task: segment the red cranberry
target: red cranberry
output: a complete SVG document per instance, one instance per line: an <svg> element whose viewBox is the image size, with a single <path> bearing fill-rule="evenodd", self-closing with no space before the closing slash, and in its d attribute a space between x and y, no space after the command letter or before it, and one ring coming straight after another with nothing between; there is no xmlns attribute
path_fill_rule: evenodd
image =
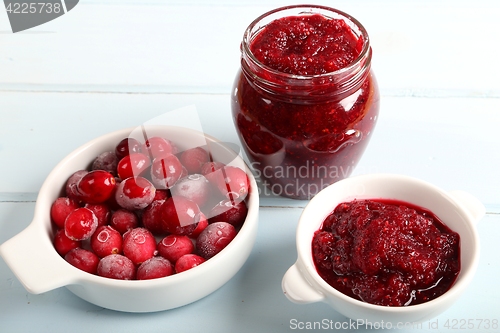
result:
<svg viewBox="0 0 500 333"><path fill-rule="evenodd" d="M122 236L119 232L110 226L99 226L91 237L90 244L93 251L98 257L102 258L107 256L111 254L122 254L122 245L123 241Z"/></svg>
<svg viewBox="0 0 500 333"><path fill-rule="evenodd" d="M97 267L97 275L104 277L115 279L124 280L131 280L135 279L136 273L136 269L134 263L128 258L122 255L118 254L112 254L101 259Z"/></svg>
<svg viewBox="0 0 500 333"><path fill-rule="evenodd" d="M161 207L165 200L154 200L149 206L145 208L143 212L142 219L143 226L149 230L156 235L164 233L162 226L161 215Z"/></svg>
<svg viewBox="0 0 500 333"><path fill-rule="evenodd" d="M189 174L201 173L201 167L211 159L207 151L201 147L196 147L187 150L181 153L180 160L183 166L185 166Z"/></svg>
<svg viewBox="0 0 500 333"><path fill-rule="evenodd" d="M209 225L209 222L206 216L201 211L199 221L195 229L189 236L195 239L199 236L202 231Z"/></svg>
<svg viewBox="0 0 500 333"><path fill-rule="evenodd" d="M91 251L79 248L75 248L67 253L64 258L69 263L79 269L92 274L97 274L97 268L100 262L98 257Z"/></svg>
<svg viewBox="0 0 500 333"><path fill-rule="evenodd" d="M97 218L94 213L90 210L82 207L77 209L70 213L66 219L64 226L65 233L68 238L79 241L80 240L84 240L90 238L96 229L98 224Z"/></svg>
<svg viewBox="0 0 500 333"><path fill-rule="evenodd" d="M137 280L143 280L154 279L169 276L174 273L174 267L170 261L162 257L152 257L140 265L137 270Z"/></svg>
<svg viewBox="0 0 500 333"><path fill-rule="evenodd" d="M131 177L136 177L140 176L150 167L151 163L150 158L146 155L142 153L133 153L124 157L118 162L117 169L117 174L121 179L125 179Z"/></svg>
<svg viewBox="0 0 500 333"><path fill-rule="evenodd" d="M110 222L110 226L111 226L121 234L123 234L129 230L138 227L139 223L139 219L135 213L125 209L120 209L114 212L113 211Z"/></svg>
<svg viewBox="0 0 500 333"><path fill-rule="evenodd" d="M110 173L114 176L116 176L116 172L117 166L119 160L115 153L111 151L107 152L105 152L100 154L94 161L92 165L92 170L102 170L106 171Z"/></svg>
<svg viewBox="0 0 500 333"><path fill-rule="evenodd" d="M121 159L126 156L133 153L140 153L142 144L137 140L133 138L126 138L122 140L121 140L115 149L115 153L118 158Z"/></svg>
<svg viewBox="0 0 500 333"><path fill-rule="evenodd" d="M210 184L204 176L200 174L192 174L178 181L171 190L173 196L182 196L194 202L201 207L206 203L209 197L210 193Z"/></svg>
<svg viewBox="0 0 500 333"><path fill-rule="evenodd" d="M230 224L226 222L216 222L208 225L201 233L196 240L196 247L197 251L203 258L208 259L219 253L221 251L234 239L237 233L235 228Z"/></svg>
<svg viewBox="0 0 500 333"><path fill-rule="evenodd" d="M80 207L77 201L74 200L67 197L60 197L55 200L51 207L50 214L52 221L60 228L64 228L64 223L67 217L71 212Z"/></svg>
<svg viewBox="0 0 500 333"><path fill-rule="evenodd" d="M207 261L203 258L195 254L186 254L177 260L175 264L175 269L176 273L180 273L195 267Z"/></svg>
<svg viewBox="0 0 500 333"><path fill-rule="evenodd" d="M180 257L186 254L193 253L194 249L194 245L190 238L186 236L174 235L168 235L159 242L157 246L158 254L172 262L176 262Z"/></svg>
<svg viewBox="0 0 500 333"><path fill-rule="evenodd" d="M146 208L154 199L156 190L152 183L146 179L142 177L133 177L125 179L121 182L116 190L115 198L118 204L123 208L130 210L137 210Z"/></svg>
<svg viewBox="0 0 500 333"><path fill-rule="evenodd" d="M160 189L156 189L154 200L163 200L167 199L170 195L169 196L169 191L167 190Z"/></svg>
<svg viewBox="0 0 500 333"><path fill-rule="evenodd" d="M95 170L88 173L81 178L77 185L78 191L82 200L87 203L94 204L102 203L106 201L110 198L114 191L115 187L115 179L113 175L106 171L100 170Z"/></svg>
<svg viewBox="0 0 500 333"><path fill-rule="evenodd" d="M207 179L212 183L217 186L219 190L223 195L232 200L239 201L243 200L247 196L249 189L249 180L246 172L241 169L237 167L227 166L207 176Z"/></svg>
<svg viewBox="0 0 500 333"><path fill-rule="evenodd" d="M144 228L136 228L130 230L123 235L123 254L128 258L136 265L140 264L154 256L156 251L156 241L154 237L150 231Z"/></svg>
<svg viewBox="0 0 500 333"><path fill-rule="evenodd" d="M68 179L65 188L66 195L70 198L78 202L80 202L81 201L80 194L77 187L78 182L83 178L83 176L87 174L89 172L86 170L79 170L72 174Z"/></svg>
<svg viewBox="0 0 500 333"><path fill-rule="evenodd" d="M231 224L236 227L241 226L245 220L248 211L246 203L243 201L238 201L236 202L232 200L227 199L222 201L214 207L212 209L210 213L209 223L220 222L226 222Z"/></svg>
<svg viewBox="0 0 500 333"><path fill-rule="evenodd" d="M153 162L151 169L151 178L153 182L157 188L166 189L170 188L181 178L182 172L182 165L178 158L174 155L170 154L169 155L161 157L156 158Z"/></svg>
<svg viewBox="0 0 500 333"><path fill-rule="evenodd" d="M54 237L53 244L57 252L63 257L71 250L82 246L82 242L80 241L76 241L71 239L66 236L64 229L60 229L55 233Z"/></svg>
<svg viewBox="0 0 500 333"><path fill-rule="evenodd" d="M165 201L161 207L161 217L162 227L165 232L181 235L189 235L194 231L199 221L200 210L197 204L190 200L179 196L173 196Z"/></svg>
<svg viewBox="0 0 500 333"><path fill-rule="evenodd" d="M90 209L96 216L98 220L98 226L108 225L110 221L111 215L111 211L107 204L87 204L83 207Z"/></svg>
<svg viewBox="0 0 500 333"><path fill-rule="evenodd" d="M152 160L153 159L170 154L173 154L174 150L170 141L164 138L160 137L151 137L143 144L142 149L143 153L148 153Z"/></svg>
<svg viewBox="0 0 500 333"><path fill-rule="evenodd" d="M201 168L201 174L203 174L205 176L218 170L219 170L225 166L226 165L220 162L206 162Z"/></svg>

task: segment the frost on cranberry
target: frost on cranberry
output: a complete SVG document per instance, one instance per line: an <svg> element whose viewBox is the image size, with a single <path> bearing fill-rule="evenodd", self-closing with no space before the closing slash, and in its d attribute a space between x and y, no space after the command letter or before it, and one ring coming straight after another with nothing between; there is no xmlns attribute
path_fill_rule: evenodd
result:
<svg viewBox="0 0 500 333"><path fill-rule="evenodd" d="M102 258L107 256L111 254L121 254L122 252L123 242L122 235L116 230L110 226L99 226L91 237L90 243L92 250L98 257Z"/></svg>
<svg viewBox="0 0 500 333"><path fill-rule="evenodd" d="M150 231L144 228L136 228L129 231L123 235L123 254L128 258L136 265L140 264L154 256L156 251L156 241L154 237Z"/></svg>
<svg viewBox="0 0 500 333"><path fill-rule="evenodd" d="M77 201L74 200L67 197L60 197L55 200L51 207L50 213L52 221L60 228L64 228L64 223L67 217L71 212L80 207Z"/></svg>
<svg viewBox="0 0 500 333"><path fill-rule="evenodd" d="M115 180L114 176L110 173L106 171L100 170L94 170L84 175L80 180L77 185L77 190L81 198L85 203L96 204L102 203L108 200L114 192L115 188Z"/></svg>
<svg viewBox="0 0 500 333"><path fill-rule="evenodd" d="M126 156L133 153L140 153L141 151L141 146L142 146L140 142L133 138L125 138L120 141L117 145L115 149L115 153L119 160Z"/></svg>
<svg viewBox="0 0 500 333"><path fill-rule="evenodd" d="M92 274L96 274L98 265L100 261L98 257L91 251L79 248L75 248L67 253L64 257L67 262L81 270Z"/></svg>
<svg viewBox="0 0 500 333"><path fill-rule="evenodd" d="M227 199L222 201L214 207L212 209L210 213L209 223L220 222L226 222L236 227L238 227L242 225L246 218L248 210L245 201L238 201L236 202L232 200Z"/></svg>
<svg viewBox="0 0 500 333"><path fill-rule="evenodd" d="M76 241L71 239L66 236L64 229L60 229L55 233L53 243L54 247L59 254L64 257L69 251L82 246L82 242L80 241Z"/></svg>
<svg viewBox="0 0 500 333"><path fill-rule="evenodd" d="M116 176L116 170L118 162L119 159L113 151L107 151L109 152L104 152L99 155L98 156L94 161L91 168L93 170L102 170L106 171L110 173L114 176Z"/></svg>
<svg viewBox="0 0 500 333"><path fill-rule="evenodd" d="M180 273L186 271L195 267L198 266L206 261L204 258L195 254L186 254L177 260L175 264L175 269L176 273Z"/></svg>
<svg viewBox="0 0 500 333"><path fill-rule="evenodd" d="M98 225L98 220L94 213L90 210L86 208L82 207L75 210L69 214L65 221L64 228L66 236L71 239L76 241L89 239L96 229Z"/></svg>
<svg viewBox="0 0 500 333"><path fill-rule="evenodd" d="M149 155L151 159L153 159L167 155L176 153L173 151L175 150L172 144L172 142L162 137L154 136L156 137L151 137L143 144L142 149L143 152Z"/></svg>
<svg viewBox="0 0 500 333"><path fill-rule="evenodd" d="M136 273L136 268L134 264L130 259L125 256L118 254L112 254L101 259L97 267L97 275L104 277L113 279L126 280L131 280L135 279Z"/></svg>
<svg viewBox="0 0 500 333"><path fill-rule="evenodd" d="M80 194L77 187L78 182L83 178L83 176L87 174L89 172L86 170L79 170L72 174L68 179L66 183L65 190L66 196L78 202L80 202L81 201Z"/></svg>
<svg viewBox="0 0 500 333"><path fill-rule="evenodd" d="M140 265L137 270L137 277L136 275L137 280L146 280L160 278L172 275L174 272L174 267L170 261L162 257L152 257Z"/></svg>
<svg viewBox="0 0 500 333"><path fill-rule="evenodd" d="M137 216L134 212L124 209L118 209L111 215L110 225L121 234L123 234L129 230L135 228L139 226L139 220Z"/></svg>
<svg viewBox="0 0 500 333"><path fill-rule="evenodd" d="M210 160L210 157L207 151L201 147L196 147L184 151L180 156L180 160L182 164L187 170L189 174L193 174L200 173L202 166Z"/></svg>
<svg viewBox="0 0 500 333"><path fill-rule="evenodd" d="M206 259L210 259L224 249L235 237L237 233L235 228L230 224L226 222L216 222L208 225L201 233L196 240L196 245L197 251L199 255Z"/></svg>
<svg viewBox="0 0 500 333"><path fill-rule="evenodd" d="M211 189L210 184L204 176L200 174L192 174L178 181L171 190L173 196L182 196L196 203L200 207L204 206L209 198Z"/></svg>
<svg viewBox="0 0 500 333"><path fill-rule="evenodd" d="M182 170L183 166L179 160L175 155L170 154L168 155L156 158L154 160L151 167L151 177L152 181L157 188L162 189L169 189L181 178L182 174Z"/></svg>
<svg viewBox="0 0 500 333"><path fill-rule="evenodd" d="M133 153L124 157L118 162L117 169L117 174L121 179L125 179L131 177L136 177L140 176L149 168L151 164L151 160L146 154L140 153Z"/></svg>
<svg viewBox="0 0 500 333"><path fill-rule="evenodd" d="M180 196L173 196L166 200L161 207L161 217L162 229L166 232L179 235L189 235L195 230L200 218L200 210L197 204L190 200Z"/></svg>
<svg viewBox="0 0 500 333"><path fill-rule="evenodd" d="M117 203L123 208L130 210L138 210L146 208L154 199L156 190L154 186L146 178L140 177L131 177L126 179L121 182L116 190L115 198Z"/></svg>
<svg viewBox="0 0 500 333"><path fill-rule="evenodd" d="M158 254L163 257L167 259L171 262L175 262L181 257L186 254L193 253L194 251L194 245L190 238L186 236L174 235L168 235L159 242L157 246Z"/></svg>

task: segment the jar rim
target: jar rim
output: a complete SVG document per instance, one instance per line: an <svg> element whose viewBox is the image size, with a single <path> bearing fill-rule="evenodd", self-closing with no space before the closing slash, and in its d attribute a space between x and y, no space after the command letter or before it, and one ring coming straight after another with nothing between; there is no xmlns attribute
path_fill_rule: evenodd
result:
<svg viewBox="0 0 500 333"><path fill-rule="evenodd" d="M369 36L363 25L356 19L350 15L344 12L328 6L303 4L280 7L267 12L256 18L246 29L243 36L243 40L241 44L241 51L252 61L253 65L264 71L280 77L286 80L291 79L300 80L321 79L344 74L356 69L361 61L366 58L370 63L371 57L371 50ZM347 19L347 23L352 29L351 22L359 31L359 37L363 37L363 47L357 58L353 60L350 64L335 71L320 74L304 75L292 74L279 71L272 68L264 64L259 60L255 56L250 49L250 45L252 38L258 34L265 26L261 27L254 33L252 33L253 29L262 21L272 15L284 11L295 9L309 9L309 12L300 12L295 15L316 14L320 14L328 18L330 17L324 14L328 12L339 15L341 19Z"/></svg>

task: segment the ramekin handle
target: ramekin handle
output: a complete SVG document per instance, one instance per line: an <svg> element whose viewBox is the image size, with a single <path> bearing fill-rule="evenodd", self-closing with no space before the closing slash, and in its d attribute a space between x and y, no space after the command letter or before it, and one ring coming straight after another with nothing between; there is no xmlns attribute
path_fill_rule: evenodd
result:
<svg viewBox="0 0 500 333"><path fill-rule="evenodd" d="M313 288L307 280L303 276L299 268L296 263L291 266L285 274L282 280L282 289L286 297L292 302L302 304L318 302L324 300L324 295Z"/></svg>
<svg viewBox="0 0 500 333"><path fill-rule="evenodd" d="M0 255L27 291L33 294L39 294L73 283L74 272L70 271L73 267L66 263L57 253L47 237L43 237L44 232L43 227L35 223L31 223L28 227L15 236L0 245Z"/></svg>
<svg viewBox="0 0 500 333"><path fill-rule="evenodd" d="M457 191L453 191L447 192L452 196L455 201L466 209L470 213L473 218L474 222L476 223L484 216L486 211L484 205L475 197L467 192L459 190L455 190Z"/></svg>

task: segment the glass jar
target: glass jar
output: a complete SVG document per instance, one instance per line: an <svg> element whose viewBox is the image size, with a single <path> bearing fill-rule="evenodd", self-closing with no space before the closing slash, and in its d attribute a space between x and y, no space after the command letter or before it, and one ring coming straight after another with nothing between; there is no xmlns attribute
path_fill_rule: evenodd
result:
<svg viewBox="0 0 500 333"><path fill-rule="evenodd" d="M233 119L241 142L254 171L263 185L262 189L271 191L278 195L299 199L309 199L325 187L350 175L361 157L372 135L379 111L379 89L371 69L372 52L367 32L357 20L338 10L322 6L298 5L279 8L264 14L251 23L245 32L241 46L241 67L236 76L231 97ZM266 33L266 26L278 19L319 14L328 19L343 20L352 32L359 54L343 68L321 74L292 74L267 66L252 53L252 43L259 34Z"/></svg>

